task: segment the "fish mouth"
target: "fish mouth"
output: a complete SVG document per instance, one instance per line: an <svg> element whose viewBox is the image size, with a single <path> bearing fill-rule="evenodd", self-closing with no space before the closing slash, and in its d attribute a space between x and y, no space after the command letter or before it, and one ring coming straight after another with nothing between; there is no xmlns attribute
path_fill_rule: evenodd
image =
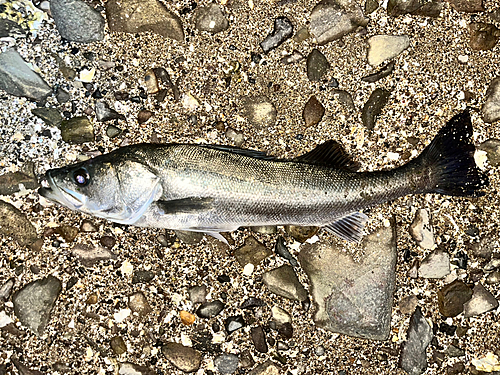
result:
<svg viewBox="0 0 500 375"><path fill-rule="evenodd" d="M53 178L49 170L41 179L40 182L41 187L38 190L39 195L49 200L60 204L74 210L79 209L84 203L79 199L76 196L66 189L58 187Z"/></svg>

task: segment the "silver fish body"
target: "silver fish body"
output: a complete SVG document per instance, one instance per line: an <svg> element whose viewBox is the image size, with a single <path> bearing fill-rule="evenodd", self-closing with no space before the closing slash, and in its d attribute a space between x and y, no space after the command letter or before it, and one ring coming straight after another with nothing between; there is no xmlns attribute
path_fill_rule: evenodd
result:
<svg viewBox="0 0 500 375"><path fill-rule="evenodd" d="M243 226L280 225L286 224L324 226L343 238L349 240L360 240L366 216L360 210L410 194L433 192L454 195L478 195L487 181L475 165L473 158L474 147L469 141L472 130L469 114L465 112L454 117L419 157L400 167L389 171L355 172L355 164L349 159L336 142L331 141L319 146L309 153L292 160L277 160L258 152L227 147L177 144L161 145L143 144L128 146L78 164L48 171L46 175L48 186L40 189L41 195L73 209L121 223L139 226L187 230L214 233L231 231Z"/></svg>

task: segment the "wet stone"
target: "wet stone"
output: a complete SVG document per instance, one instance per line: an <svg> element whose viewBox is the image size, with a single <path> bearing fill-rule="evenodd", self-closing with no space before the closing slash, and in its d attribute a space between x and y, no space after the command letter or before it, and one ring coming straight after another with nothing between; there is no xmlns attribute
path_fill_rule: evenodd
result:
<svg viewBox="0 0 500 375"><path fill-rule="evenodd" d="M362 111L362 121L365 127L369 130L373 130L375 126L376 121L378 117L382 112L382 110L388 102L391 92L382 88L378 88L373 91L368 100L365 104Z"/></svg>
<svg viewBox="0 0 500 375"><path fill-rule="evenodd" d="M256 96L254 97L245 97L242 102L243 106L243 110L245 115L250 123L256 127L256 129L273 127L276 121L277 113L276 109L273 103L265 96Z"/></svg>
<svg viewBox="0 0 500 375"><path fill-rule="evenodd" d="M275 252L280 256L289 261L289 262L293 267L297 267L298 266L298 262L297 261L289 251L286 245L286 243L283 237L279 236L276 242L275 248Z"/></svg>
<svg viewBox="0 0 500 375"><path fill-rule="evenodd" d="M479 12L483 12L484 10L483 4L483 0L447 0L447 1L456 11L461 12L474 13Z"/></svg>
<svg viewBox="0 0 500 375"><path fill-rule="evenodd" d="M104 122L117 119L124 120L125 120L125 116L120 114L116 111L115 110L110 108L108 104L103 101L98 101L95 106L96 116L97 121Z"/></svg>
<svg viewBox="0 0 500 375"><path fill-rule="evenodd" d="M498 139L488 139L477 147L478 150L485 151L487 154L488 163L493 167L496 167L500 165L500 140Z"/></svg>
<svg viewBox="0 0 500 375"><path fill-rule="evenodd" d="M365 18L362 11L357 2L353 1L327 0L321 0L313 9L310 18L310 31L319 45L323 45L331 41L338 39L347 34L355 30L360 26L366 26L368 23L368 18Z"/></svg>
<svg viewBox="0 0 500 375"><path fill-rule="evenodd" d="M246 324L246 323L242 315L239 315L235 316L231 316L226 319L225 324L225 329L228 334L230 334L239 329L243 328Z"/></svg>
<svg viewBox="0 0 500 375"><path fill-rule="evenodd" d="M105 4L107 19L108 24L111 32L141 33L149 31L167 38L171 38L180 42L184 41L184 33L182 23L179 17L165 7L160 1L154 0L145 0L138 2L134 0L108 0Z"/></svg>
<svg viewBox="0 0 500 375"><path fill-rule="evenodd" d="M128 298L128 307L129 307L131 311L136 313L140 316L144 316L150 313L152 310L145 296L142 292L138 292L131 294Z"/></svg>
<svg viewBox="0 0 500 375"><path fill-rule="evenodd" d="M205 318L207 319L216 316L223 310L225 306L224 303L219 300L209 302L205 302L200 305L196 311L196 314L201 318Z"/></svg>
<svg viewBox="0 0 500 375"><path fill-rule="evenodd" d="M285 17L279 17L274 20L274 28L271 34L270 34L259 44L266 55L270 51L275 49L283 43L293 35L293 26L289 19Z"/></svg>
<svg viewBox="0 0 500 375"><path fill-rule="evenodd" d="M223 10L217 3L212 3L204 7L200 7L196 10L194 18L195 20L195 26L197 30L209 32L214 34L221 32L229 28L229 23L227 18Z"/></svg>
<svg viewBox="0 0 500 375"><path fill-rule="evenodd" d="M250 332L253 344L254 344L256 350L261 353L267 353L268 349L265 332L264 331L261 326L256 326L258 327L252 327Z"/></svg>
<svg viewBox="0 0 500 375"><path fill-rule="evenodd" d="M129 362L119 363L120 368L118 374L121 375L156 375L156 371L155 371L148 367L144 366L137 365Z"/></svg>
<svg viewBox="0 0 500 375"><path fill-rule="evenodd" d="M34 281L24 286L19 290L15 292L12 298L15 314L23 325L27 327L37 335L42 335L51 318L51 312L62 289L62 285L60 280L52 275L45 278Z"/></svg>
<svg viewBox="0 0 500 375"><path fill-rule="evenodd" d="M245 267L248 264L253 264L254 266L258 266L262 260L272 255L272 251L268 249L262 244L252 237L248 237L245 241L244 245L234 251L234 255L241 267Z"/></svg>
<svg viewBox="0 0 500 375"><path fill-rule="evenodd" d="M104 29L105 21L100 13L83 1L79 0L50 0L50 11L55 23L57 29L62 38L74 42L88 43L104 40Z"/></svg>
<svg viewBox="0 0 500 375"><path fill-rule="evenodd" d="M426 256L422 261L418 270L419 277L437 279L442 278L446 276L450 273L450 258L448 254L443 249L438 248Z"/></svg>
<svg viewBox="0 0 500 375"><path fill-rule="evenodd" d="M500 37L500 30L492 24L485 23L481 22L474 22L469 24L470 39L469 42L471 49L476 50L490 50L494 48L498 41Z"/></svg>
<svg viewBox="0 0 500 375"><path fill-rule="evenodd" d="M162 352L165 357L171 362L173 366L180 370L188 373L197 371L200 366L202 357L201 353L189 347L183 345L179 343L170 342L162 347Z"/></svg>
<svg viewBox="0 0 500 375"><path fill-rule="evenodd" d="M409 47L410 41L408 35L375 35L368 40L369 47L367 57L369 65L377 66L383 63L384 61L392 59L396 57Z"/></svg>
<svg viewBox="0 0 500 375"><path fill-rule="evenodd" d="M492 123L500 119L500 77L496 77L490 84L487 90L486 95L486 99L484 104L481 110L483 115L483 120L488 123Z"/></svg>
<svg viewBox="0 0 500 375"><path fill-rule="evenodd" d="M44 107L38 107L31 110L31 112L36 116L43 120L45 124L49 126L53 126L58 127L61 123L63 119L63 118L60 112L56 108Z"/></svg>
<svg viewBox="0 0 500 375"><path fill-rule="evenodd" d="M417 307L410 320L410 323L407 334L407 341L405 342L401 351L400 363L402 368L410 375L419 375L423 373L427 367L426 350L433 337L432 330L424 316L422 315L421 308Z"/></svg>
<svg viewBox="0 0 500 375"><path fill-rule="evenodd" d="M393 72L395 65L396 64L392 61L384 66L378 71L362 78L362 81L370 83L373 83L388 76Z"/></svg>
<svg viewBox="0 0 500 375"><path fill-rule="evenodd" d="M287 225L285 228L286 233L296 240L301 243L303 243L308 239L312 237L318 232L320 228L319 227L311 226L302 226Z"/></svg>
<svg viewBox="0 0 500 375"><path fill-rule="evenodd" d="M485 283L489 285L494 285L500 283L500 272L498 271L494 271L487 276L485 280Z"/></svg>
<svg viewBox="0 0 500 375"><path fill-rule="evenodd" d="M207 292L207 287L204 285L200 286L194 286L188 289L189 298L190 300L193 304L206 302L206 298L208 291Z"/></svg>
<svg viewBox="0 0 500 375"><path fill-rule="evenodd" d="M307 70L307 76L310 81L320 81L321 79L326 73L330 68L330 64L324 55L317 49L313 49L307 58L307 64L306 62Z"/></svg>
<svg viewBox="0 0 500 375"><path fill-rule="evenodd" d="M337 245L318 243L305 245L299 255L299 262L310 280L312 297L316 310L313 318L316 325L327 330L357 337L380 340L386 340L390 333L390 323L395 277L395 266L397 257L395 229L385 227L363 238L362 244L364 256L360 262L355 262L342 245Z"/></svg>
<svg viewBox="0 0 500 375"><path fill-rule="evenodd" d="M279 375L281 374L281 370L279 366L270 360L267 360L267 361L257 366L251 371L247 374L252 375Z"/></svg>
<svg viewBox="0 0 500 375"><path fill-rule="evenodd" d="M472 295L472 290L465 284L459 280L455 280L455 281L445 286L438 291L438 301L439 311L443 316L448 317L454 317L458 315L464 311L464 304L471 299Z"/></svg>
<svg viewBox="0 0 500 375"><path fill-rule="evenodd" d="M21 211L9 203L0 200L0 234L2 235L11 237L22 246L33 246L38 239L35 227L31 223Z"/></svg>
<svg viewBox="0 0 500 375"><path fill-rule="evenodd" d="M116 355L120 355L125 353L127 352L127 348L126 344L121 336L114 336L110 341L110 345L113 351Z"/></svg>
<svg viewBox="0 0 500 375"><path fill-rule="evenodd" d="M464 314L466 318L476 316L490 311L496 309L499 305L498 301L495 298L482 284L478 283L473 290L472 298L468 301L464 303Z"/></svg>
<svg viewBox="0 0 500 375"><path fill-rule="evenodd" d="M313 94L310 98L305 105L303 112L303 118L305 122L305 127L307 128L316 125L320 122L323 117L325 112L325 108L323 106Z"/></svg>
<svg viewBox="0 0 500 375"><path fill-rule="evenodd" d="M238 368L239 363L239 359L237 355L233 354L221 354L214 359L214 364L219 372L219 373L224 374L231 374L235 373Z"/></svg>
<svg viewBox="0 0 500 375"><path fill-rule="evenodd" d="M79 116L67 120L63 120L61 124L61 136L64 141L68 143L81 144L87 142L93 142L95 138L94 137L94 129L92 124L87 117L83 116Z"/></svg>
<svg viewBox="0 0 500 375"><path fill-rule="evenodd" d="M116 240L114 237L110 236L102 236L100 239L100 241L101 245L111 250L114 246L116 244Z"/></svg>
<svg viewBox="0 0 500 375"><path fill-rule="evenodd" d="M307 299L307 292L299 281L292 267L288 265L285 265L264 273L262 277L264 283L271 292L283 297L293 300L300 301Z"/></svg>
<svg viewBox="0 0 500 375"><path fill-rule="evenodd" d="M4 52L0 53L0 89L6 91L8 94L20 97L24 97L38 101L44 101L52 92L51 87L35 72L27 64L16 50L12 49L8 49Z"/></svg>
<svg viewBox="0 0 500 375"><path fill-rule="evenodd" d="M83 244L76 244L71 251L72 255L77 257L82 264L87 267L90 267L94 265L98 262L111 259L115 259L117 258L115 254L107 249L101 246L94 246Z"/></svg>
<svg viewBox="0 0 500 375"><path fill-rule="evenodd" d="M135 270L132 279L132 284L135 284L142 283L146 284L150 282L154 279L155 275L154 271L148 270Z"/></svg>
<svg viewBox="0 0 500 375"><path fill-rule="evenodd" d="M440 0L389 0L387 7L387 11L390 16L396 17L401 15L408 14L419 16L430 17L439 17L442 9L443 9L443 2Z"/></svg>

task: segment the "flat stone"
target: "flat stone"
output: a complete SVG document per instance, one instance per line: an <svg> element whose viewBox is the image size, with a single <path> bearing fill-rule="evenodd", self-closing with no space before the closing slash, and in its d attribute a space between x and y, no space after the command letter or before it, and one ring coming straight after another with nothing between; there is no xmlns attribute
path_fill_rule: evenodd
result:
<svg viewBox="0 0 500 375"><path fill-rule="evenodd" d="M366 26L368 23L368 18L365 17L362 10L356 1L352 0L322 0L314 7L311 13L310 28L310 32L315 38L319 45L323 45L334 40L339 39L345 35L355 30L360 26Z"/></svg>
<svg viewBox="0 0 500 375"><path fill-rule="evenodd" d="M26 36L26 31L17 23L11 20L4 18L0 18L0 38L17 38Z"/></svg>
<svg viewBox="0 0 500 375"><path fill-rule="evenodd" d="M305 124L306 128L316 125L320 122L323 117L325 112L325 108L323 106L313 94L310 98L305 105L303 112L303 117Z"/></svg>
<svg viewBox="0 0 500 375"><path fill-rule="evenodd" d="M302 249L299 255L299 261L310 280L312 297L315 308L314 321L317 326L331 331L358 337L379 340L386 340L390 333L390 323L395 277L395 267L397 255L395 229L384 227L365 237L362 243L364 258L359 262L355 262L349 253L345 251L342 245L337 245L324 243L306 244Z"/></svg>
<svg viewBox="0 0 500 375"><path fill-rule="evenodd" d="M382 110L388 102L390 97L390 91L380 88L376 88L371 94L369 98L365 104L362 111L362 121L365 127L369 130L373 130L375 126L376 121L378 117L382 112Z"/></svg>
<svg viewBox="0 0 500 375"><path fill-rule="evenodd" d="M292 300L303 301L307 299L307 292L299 281L292 267L288 265L285 265L264 273L262 277L264 284L268 287L269 291L278 295Z"/></svg>
<svg viewBox="0 0 500 375"><path fill-rule="evenodd" d="M207 318L207 319L218 315L224 308L225 307L224 303L219 300L214 300L216 301L206 302L202 303L196 311L196 313L199 317L203 318Z"/></svg>
<svg viewBox="0 0 500 375"><path fill-rule="evenodd" d="M500 272L498 271L494 271L487 276L485 280L486 284L490 285L494 285L500 283Z"/></svg>
<svg viewBox="0 0 500 375"><path fill-rule="evenodd" d="M285 17L277 17L274 22L274 28L272 32L260 43L261 48L266 54L272 50L276 49L278 47L293 35L293 26L289 19Z"/></svg>
<svg viewBox="0 0 500 375"><path fill-rule="evenodd" d="M32 190L36 189L40 186L35 176L31 173L24 173L20 171L15 172L10 172L0 176L0 195L8 195L12 194L21 190L21 185L27 190Z"/></svg>
<svg viewBox="0 0 500 375"><path fill-rule="evenodd" d="M101 261L112 259L117 259L115 254L109 250L101 246L94 246L83 244L76 244L71 251L72 255L77 257L82 264L87 267L90 267Z"/></svg>
<svg viewBox="0 0 500 375"><path fill-rule="evenodd" d="M154 0L108 0L105 4L107 19L110 31L115 32L137 33L146 32L150 32L182 42L184 41L184 33L182 23L179 17L165 7L160 1Z"/></svg>
<svg viewBox="0 0 500 375"><path fill-rule="evenodd" d="M62 289L62 285L60 280L52 275L45 278L34 281L24 286L19 290L15 292L12 298L15 314L23 325L27 327L37 335L42 335L51 318L51 312Z"/></svg>
<svg viewBox="0 0 500 375"><path fill-rule="evenodd" d="M195 22L195 26L197 30L209 32L214 34L221 32L229 28L229 23L224 11L223 11L222 7L215 3L211 3L206 6L197 8L194 18Z"/></svg>
<svg viewBox="0 0 500 375"><path fill-rule="evenodd" d="M84 116L79 116L66 120L62 121L61 126L61 136L64 141L68 143L81 144L87 142L93 142L95 138L94 137L94 129L92 124L88 118Z"/></svg>
<svg viewBox="0 0 500 375"><path fill-rule="evenodd" d="M0 89L6 91L8 94L20 97L25 97L37 101L43 101L52 93L52 89L37 73L32 70L17 51L11 48L0 54Z"/></svg>
<svg viewBox="0 0 500 375"><path fill-rule="evenodd" d="M419 16L430 17L439 17L442 9L443 9L443 2L440 0L389 0L387 6L387 11L390 16L396 17L401 15L408 14Z"/></svg>
<svg viewBox="0 0 500 375"><path fill-rule="evenodd" d="M500 119L500 77L496 77L490 84L486 92L486 99L484 104L481 110L483 115L483 120L488 123L492 123Z"/></svg>
<svg viewBox="0 0 500 375"><path fill-rule="evenodd" d="M409 231L411 236L419 246L425 249L432 249L435 245L434 237L433 233L433 229L430 222L429 212L425 209L418 209L415 214L415 218L409 228Z"/></svg>
<svg viewBox="0 0 500 375"><path fill-rule="evenodd" d="M36 116L40 118L49 126L53 126L58 127L61 123L63 119L63 118L60 112L56 108L44 107L38 107L31 110L31 112Z"/></svg>
<svg viewBox="0 0 500 375"><path fill-rule="evenodd" d="M200 286L194 286L188 289L189 298L192 303L202 303L206 302L206 297L208 293L207 288L204 284Z"/></svg>
<svg viewBox="0 0 500 375"><path fill-rule="evenodd" d="M374 73L369 75L362 78L362 81L370 83L373 83L390 75L393 71L395 66L395 62L391 61L380 69L380 70Z"/></svg>
<svg viewBox="0 0 500 375"><path fill-rule="evenodd" d="M281 374L281 370L279 366L270 360L267 360L267 361L257 366L251 371L247 374L252 375L279 375Z"/></svg>
<svg viewBox="0 0 500 375"><path fill-rule="evenodd" d="M234 255L241 267L245 267L248 264L252 264L257 267L260 263L260 262L273 254L273 252L265 246L252 237L248 237L245 241L244 245L234 251Z"/></svg>
<svg viewBox="0 0 500 375"><path fill-rule="evenodd" d="M458 315L464 311L464 304L471 299L472 295L472 290L465 284L461 280L456 280L451 283L445 286L438 291L438 302L439 310L442 315L446 317L454 317Z"/></svg>
<svg viewBox="0 0 500 375"><path fill-rule="evenodd" d="M373 66L377 66L381 64L385 61L396 57L410 46L410 41L408 35L376 35L368 39L369 46L367 55L368 63Z"/></svg>
<svg viewBox="0 0 500 375"><path fill-rule="evenodd" d="M254 344L256 350L261 353L267 353L268 349L265 332L261 326L256 326L258 327L252 327L250 332L253 344Z"/></svg>
<svg viewBox="0 0 500 375"><path fill-rule="evenodd" d="M125 120L125 116L121 114L120 114L115 110L109 107L109 106L106 102L102 101L98 101L96 104L95 108L97 121L104 122L117 119L124 120Z"/></svg>
<svg viewBox="0 0 500 375"><path fill-rule="evenodd" d="M488 139L477 147L478 150L485 151L487 155L488 162L492 167L496 167L500 165L500 139Z"/></svg>
<svg viewBox="0 0 500 375"><path fill-rule="evenodd" d="M495 298L482 284L478 283L474 288L472 298L468 301L464 303L464 314L466 318L476 316L490 311L496 309L499 305L498 301Z"/></svg>
<svg viewBox="0 0 500 375"><path fill-rule="evenodd" d="M132 363L129 362L119 363L119 370L118 374L121 375L155 375L157 371L155 371L150 368L146 366L142 366Z"/></svg>
<svg viewBox="0 0 500 375"><path fill-rule="evenodd" d="M253 97L245 97L242 102L243 106L244 113L250 123L259 129L264 128L273 127L275 124L277 116L277 112L275 107L273 103L265 96L255 96Z"/></svg>
<svg viewBox="0 0 500 375"><path fill-rule="evenodd" d="M126 344L124 340L121 336L113 336L110 341L110 345L112 350L116 355L120 355L125 353L127 352L127 348Z"/></svg>
<svg viewBox="0 0 500 375"><path fill-rule="evenodd" d="M350 112L352 112L356 111L356 107L353 100L352 95L348 92L344 90L334 90L333 92L333 96L341 105L344 109Z"/></svg>
<svg viewBox="0 0 500 375"><path fill-rule="evenodd" d="M483 6L483 0L447 0L448 2L456 11L461 12L474 13L478 12L482 12L485 10Z"/></svg>
<svg viewBox="0 0 500 375"><path fill-rule="evenodd" d="M104 40L104 29L105 21L101 14L85 2L81 0L50 0L50 11L55 23L57 29L63 39L75 42L88 43Z"/></svg>
<svg viewBox="0 0 500 375"><path fill-rule="evenodd" d="M330 68L330 64L324 55L317 49L313 49L307 58L307 76L310 81L320 81L321 79L326 73Z"/></svg>
<svg viewBox="0 0 500 375"><path fill-rule="evenodd" d="M191 244L192 245L200 243L203 239L204 235L202 232L186 231L178 230L174 231L177 237L183 242L187 244Z"/></svg>
<svg viewBox="0 0 500 375"><path fill-rule="evenodd" d="M202 357L201 353L191 348L178 343L170 342L162 347L162 352L165 357L169 360L172 365L178 369L187 373L195 372L199 369L201 362Z"/></svg>
<svg viewBox="0 0 500 375"><path fill-rule="evenodd" d="M494 48L498 41L500 37L500 31L495 25L481 22L473 22L469 24L470 39L469 42L469 46L474 50L490 50Z"/></svg>
<svg viewBox="0 0 500 375"><path fill-rule="evenodd" d="M403 298L400 302L398 306L401 313L404 314L412 314L415 310L418 304L418 300L417 296L413 295L411 295Z"/></svg>
<svg viewBox="0 0 500 375"><path fill-rule="evenodd" d="M224 325L225 325L225 329L228 335L242 328L246 325L246 323L242 315L237 315L235 316L231 316L227 318Z"/></svg>
<svg viewBox="0 0 500 375"><path fill-rule="evenodd" d="M427 366L426 350L433 337L432 329L423 315L420 307L417 307L410 320L410 323L407 334L407 341L405 342L401 351L400 362L401 367L410 375L420 375L426 370Z"/></svg>
<svg viewBox="0 0 500 375"><path fill-rule="evenodd" d="M140 316L145 316L151 312L152 312L152 309L147 300L146 296L140 291L139 291L129 295L128 300L128 307L129 307L131 311L136 313Z"/></svg>
<svg viewBox="0 0 500 375"><path fill-rule="evenodd" d="M418 270L419 277L437 279L442 278L450 274L450 259L449 254L442 249L438 248L426 256L422 261Z"/></svg>
<svg viewBox="0 0 500 375"><path fill-rule="evenodd" d="M221 354L214 359L214 364L219 372L219 373L224 374L231 374L235 373L238 368L239 360L238 356L234 354Z"/></svg>
<svg viewBox="0 0 500 375"><path fill-rule="evenodd" d="M38 239L35 227L31 223L26 217L25 214L11 204L0 200L0 234L2 235L11 237L22 246L33 246Z"/></svg>

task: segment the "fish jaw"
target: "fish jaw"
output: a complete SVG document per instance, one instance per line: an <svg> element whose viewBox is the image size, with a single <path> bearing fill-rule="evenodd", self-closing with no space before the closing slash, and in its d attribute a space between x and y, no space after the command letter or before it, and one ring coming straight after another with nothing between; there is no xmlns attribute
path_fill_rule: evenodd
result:
<svg viewBox="0 0 500 375"><path fill-rule="evenodd" d="M43 197L53 202L57 203L66 207L72 210L80 210L84 205L84 197L80 195L80 197L65 190L58 187L51 175L50 171L48 171L41 180L41 186L38 190L38 193Z"/></svg>

